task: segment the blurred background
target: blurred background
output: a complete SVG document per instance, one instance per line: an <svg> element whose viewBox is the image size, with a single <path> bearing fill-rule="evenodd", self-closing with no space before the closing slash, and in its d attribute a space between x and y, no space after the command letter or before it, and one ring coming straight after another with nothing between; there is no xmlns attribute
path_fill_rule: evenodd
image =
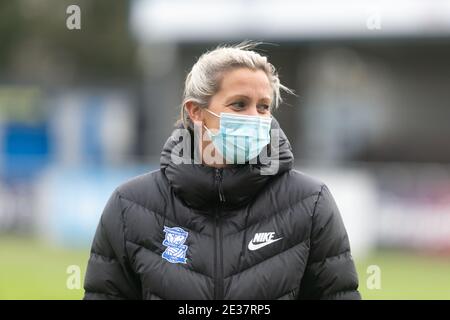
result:
<svg viewBox="0 0 450 320"><path fill-rule="evenodd" d="M248 39L267 42L258 49L278 68L282 82L296 92L298 96L285 96L285 102L275 114L293 146L297 169L319 178L329 186L336 199L348 231L360 279L360 290L364 299L450 299L450 1L376 1L200 0L117 0L113 2L104 0L14 0L0 3L0 299L80 299L83 295L82 285L91 242L104 205L115 187L132 177L158 168L160 151L178 117L184 78L200 54L220 44L236 43ZM73 28L76 11L67 10L70 5L78 5L81 29Z"/></svg>

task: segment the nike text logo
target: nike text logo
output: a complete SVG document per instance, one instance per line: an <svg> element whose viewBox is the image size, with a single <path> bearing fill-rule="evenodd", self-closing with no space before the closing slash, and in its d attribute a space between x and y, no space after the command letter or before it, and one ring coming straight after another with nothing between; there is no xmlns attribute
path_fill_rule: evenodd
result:
<svg viewBox="0 0 450 320"><path fill-rule="evenodd" d="M253 239L249 242L248 247L249 250L253 251L275 242L282 239L282 237L275 239L273 239L275 232L264 232L262 233L256 233Z"/></svg>

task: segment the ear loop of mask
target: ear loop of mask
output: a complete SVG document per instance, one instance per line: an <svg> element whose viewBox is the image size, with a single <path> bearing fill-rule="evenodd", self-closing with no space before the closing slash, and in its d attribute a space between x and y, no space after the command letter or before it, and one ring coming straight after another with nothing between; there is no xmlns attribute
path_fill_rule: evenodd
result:
<svg viewBox="0 0 450 320"><path fill-rule="evenodd" d="M205 110L210 113L219 118L220 118L220 116L210 110L206 108L203 110Z"/></svg>
<svg viewBox="0 0 450 320"><path fill-rule="evenodd" d="M219 118L220 118L220 116L206 108L203 110L205 110L210 113ZM209 128L207 128L204 124L203 127L207 130L210 135L214 135L213 134Z"/></svg>

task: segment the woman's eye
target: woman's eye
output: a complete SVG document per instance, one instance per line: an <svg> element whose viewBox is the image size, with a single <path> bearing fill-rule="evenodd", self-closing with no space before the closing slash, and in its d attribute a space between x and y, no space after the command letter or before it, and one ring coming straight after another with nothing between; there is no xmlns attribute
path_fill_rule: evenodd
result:
<svg viewBox="0 0 450 320"><path fill-rule="evenodd" d="M268 111L270 107L267 105L259 105L258 107L259 111L263 111L264 112Z"/></svg>
<svg viewBox="0 0 450 320"><path fill-rule="evenodd" d="M243 102L234 102L236 103L232 103L231 105L236 108L239 109L243 109L245 107L245 103Z"/></svg>

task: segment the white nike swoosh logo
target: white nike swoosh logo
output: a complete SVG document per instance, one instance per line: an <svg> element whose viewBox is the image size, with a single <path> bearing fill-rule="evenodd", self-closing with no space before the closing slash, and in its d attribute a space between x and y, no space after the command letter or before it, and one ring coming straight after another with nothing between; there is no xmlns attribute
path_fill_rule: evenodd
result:
<svg viewBox="0 0 450 320"><path fill-rule="evenodd" d="M259 249L270 244L282 239L283 238L277 238L279 239L268 240L268 241L257 244L254 244L252 239L251 241L250 241L248 245L248 249L252 251Z"/></svg>

